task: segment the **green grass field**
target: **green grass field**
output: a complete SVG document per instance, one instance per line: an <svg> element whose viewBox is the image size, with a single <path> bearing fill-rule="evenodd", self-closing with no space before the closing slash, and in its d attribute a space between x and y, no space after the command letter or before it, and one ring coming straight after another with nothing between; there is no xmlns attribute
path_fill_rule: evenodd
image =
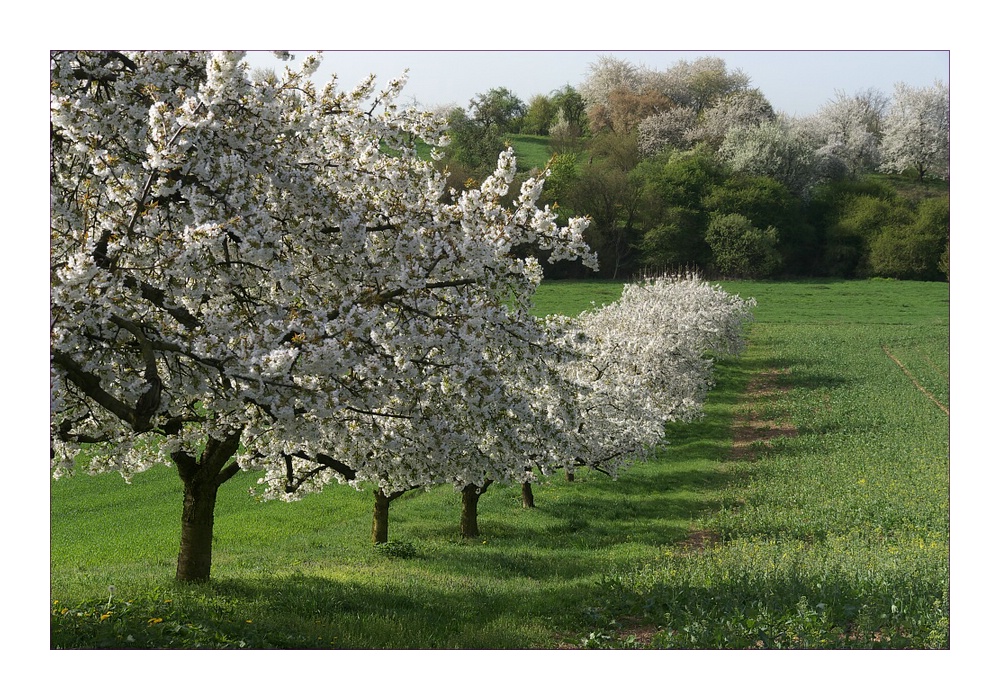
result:
<svg viewBox="0 0 1000 700"><path fill-rule="evenodd" d="M572 484L559 476L535 487L536 510L521 509L519 488L493 485L480 500L481 540L464 541L458 536L459 494L446 488L408 494L392 503L389 548L369 545L372 494L339 486L296 503L257 503L248 492L256 477L243 473L222 488L217 508L212 583L182 586L173 581L179 531L180 481L170 468L153 468L127 485L114 475L54 481L51 490L51 645L62 648L536 649L561 648L940 648L949 646L949 289L945 283L871 282L725 283L726 289L759 300L747 354L719 363L704 421L671 428L670 445L615 480L584 471ZM574 313L618 297L620 283L544 283L536 298L536 313Z"/></svg>
<svg viewBox="0 0 1000 700"><path fill-rule="evenodd" d="M512 134L507 136L514 150L519 170L528 170L535 168L540 170L546 166L552 155L549 137L523 134Z"/></svg>

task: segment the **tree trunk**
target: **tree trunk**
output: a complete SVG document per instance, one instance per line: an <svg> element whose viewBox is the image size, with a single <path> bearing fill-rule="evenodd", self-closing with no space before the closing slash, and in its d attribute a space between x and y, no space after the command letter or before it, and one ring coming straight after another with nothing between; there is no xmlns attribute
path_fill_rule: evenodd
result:
<svg viewBox="0 0 1000 700"><path fill-rule="evenodd" d="M530 482L524 482L522 485L522 508L534 508L535 506L531 484Z"/></svg>
<svg viewBox="0 0 1000 700"><path fill-rule="evenodd" d="M566 480L572 483L575 479L574 472L567 470L566 473Z"/></svg>
<svg viewBox="0 0 1000 700"><path fill-rule="evenodd" d="M478 526L478 500L492 482L488 480L484 485L480 486L471 484L463 488L462 493L462 503L460 527L461 535L465 539L478 538L480 534Z"/></svg>
<svg viewBox="0 0 1000 700"><path fill-rule="evenodd" d="M206 484L185 483L180 548L177 565L176 578L180 581L198 582L209 581L212 557L212 545L214 522L214 510L216 502L218 487L213 481Z"/></svg>
<svg viewBox="0 0 1000 700"><path fill-rule="evenodd" d="M380 488L374 491L375 497L375 502L373 511L372 534L372 538L373 544L383 544L388 542L388 529L389 507L391 500Z"/></svg>
<svg viewBox="0 0 1000 700"><path fill-rule="evenodd" d="M203 451L197 458L185 452L176 452L171 455L178 469L178 473L184 485L180 548L177 564L176 579L182 582L206 582L210 579L214 522L214 511L219 487L239 471L238 465L229 462L239 447L240 430L221 440L209 438Z"/></svg>

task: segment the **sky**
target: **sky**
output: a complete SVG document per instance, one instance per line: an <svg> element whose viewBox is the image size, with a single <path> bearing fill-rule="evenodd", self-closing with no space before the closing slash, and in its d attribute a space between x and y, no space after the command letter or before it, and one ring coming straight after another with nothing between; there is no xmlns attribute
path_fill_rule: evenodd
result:
<svg viewBox="0 0 1000 700"><path fill-rule="evenodd" d="M742 69L750 78L752 86L760 89L776 110L802 117L814 113L841 91L850 95L872 87L891 97L895 84L901 81L913 87L931 86L936 79L949 85L949 50L799 51L795 50L719 51L548 50L461 51L457 50L325 51L323 62L313 80L324 84L335 72L340 89L349 89L374 72L380 86L409 68L409 79L403 93L403 102L415 102L426 108L448 105L467 107L470 99L495 87L507 87L526 103L536 94L547 94L567 84L577 87L585 80L591 65L604 54L638 65L663 71L681 60L692 61L705 55L723 58L729 70ZM281 68L284 64L268 52L252 51L247 56L252 66ZM295 55L294 66L312 51L288 49Z"/></svg>

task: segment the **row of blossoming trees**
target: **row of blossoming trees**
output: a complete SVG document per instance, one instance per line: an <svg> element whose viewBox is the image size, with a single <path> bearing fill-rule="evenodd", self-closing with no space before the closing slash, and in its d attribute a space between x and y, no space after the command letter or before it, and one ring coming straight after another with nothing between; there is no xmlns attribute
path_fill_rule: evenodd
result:
<svg viewBox="0 0 1000 700"><path fill-rule="evenodd" d="M477 189L448 192L442 176L415 151L418 141L442 146L444 125L427 113L396 107L401 79L378 91L373 78L351 91L311 83L318 56L283 74L251 77L239 54L191 52L56 52L51 55L51 433L53 473L118 471L125 477L159 463L175 464L184 489L178 580L208 580L217 489L242 469L259 471L265 496L292 499L335 482L374 488L373 538L386 542L389 502L408 490L449 483L462 493L462 534L476 535L476 499L493 482L530 484L537 475L587 466L612 474L663 439L665 422L697 416L711 378L707 352L738 353L752 304L694 279L662 279L626 287L621 301L574 318L532 316L531 298L541 280L540 263L520 250L542 250L553 260L577 258L596 265L582 238L583 218L559 228L552 211L535 207L543 181L533 178L511 194L515 164L509 151Z"/></svg>

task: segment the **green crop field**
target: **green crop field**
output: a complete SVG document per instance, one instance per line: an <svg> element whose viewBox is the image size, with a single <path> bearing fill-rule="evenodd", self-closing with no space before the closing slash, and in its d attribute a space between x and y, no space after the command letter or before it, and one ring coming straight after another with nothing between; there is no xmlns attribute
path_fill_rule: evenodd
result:
<svg viewBox="0 0 1000 700"><path fill-rule="evenodd" d="M212 582L193 586L174 583L181 502L180 481L170 468L156 467L125 484L115 475L59 480L51 486L51 646L63 648L551 649L560 648L948 648L950 644L949 497L949 289L947 284L884 281L723 284L727 290L759 301L747 352L739 359L719 361L704 420L670 428L670 444L614 480L584 470L572 483L557 475L535 486L536 509L522 509L518 486L492 485L480 502L480 540L459 538L459 494L447 487L406 494L391 505L389 546L370 545L372 495L342 485L294 503L257 502L249 492L256 476L243 473L221 489L216 518ZM551 282L541 286L535 312L571 314L618 297L620 283Z"/></svg>

